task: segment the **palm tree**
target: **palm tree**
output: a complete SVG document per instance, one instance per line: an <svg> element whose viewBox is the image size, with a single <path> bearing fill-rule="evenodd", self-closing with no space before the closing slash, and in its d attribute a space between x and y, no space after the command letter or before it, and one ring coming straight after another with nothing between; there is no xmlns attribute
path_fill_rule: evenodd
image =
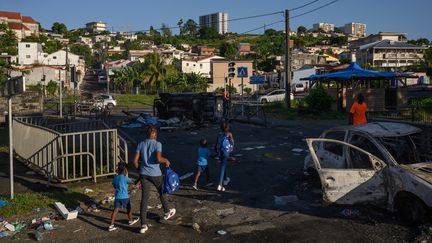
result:
<svg viewBox="0 0 432 243"><path fill-rule="evenodd" d="M161 57L158 53L151 53L147 55L146 55L144 63L144 75L146 82L143 84L149 88L150 88L156 85L159 88L163 88L162 82L165 71L164 63L162 58Z"/></svg>

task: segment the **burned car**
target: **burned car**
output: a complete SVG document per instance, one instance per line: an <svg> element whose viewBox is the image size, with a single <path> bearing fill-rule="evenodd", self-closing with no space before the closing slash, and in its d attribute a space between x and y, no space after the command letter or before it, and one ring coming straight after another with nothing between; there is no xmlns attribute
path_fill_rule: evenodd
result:
<svg viewBox="0 0 432 243"><path fill-rule="evenodd" d="M319 138L306 139L310 153L305 159L304 168L306 174L316 173L319 177L323 192L323 199L326 203L345 204L370 204L386 208L392 211L397 211L406 223L418 223L422 221L432 206L432 159L430 147L425 147L422 141L422 129L406 124L386 122L378 122L364 125L339 127L325 131Z"/></svg>

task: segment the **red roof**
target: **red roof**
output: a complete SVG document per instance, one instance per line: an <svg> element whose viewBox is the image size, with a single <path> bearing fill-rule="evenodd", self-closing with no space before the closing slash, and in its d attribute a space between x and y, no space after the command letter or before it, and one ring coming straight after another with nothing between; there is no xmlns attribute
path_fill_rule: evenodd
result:
<svg viewBox="0 0 432 243"><path fill-rule="evenodd" d="M0 17L6 17L10 19L17 19L21 20L22 18L20 13L18 12L10 12L0 11Z"/></svg>
<svg viewBox="0 0 432 243"><path fill-rule="evenodd" d="M29 30L29 28L24 25L20 23L10 23L12 22L8 23L9 28L13 30Z"/></svg>
<svg viewBox="0 0 432 243"><path fill-rule="evenodd" d="M32 18L33 17L28 16L22 16L22 21L25 23L29 23L36 24L39 23Z"/></svg>

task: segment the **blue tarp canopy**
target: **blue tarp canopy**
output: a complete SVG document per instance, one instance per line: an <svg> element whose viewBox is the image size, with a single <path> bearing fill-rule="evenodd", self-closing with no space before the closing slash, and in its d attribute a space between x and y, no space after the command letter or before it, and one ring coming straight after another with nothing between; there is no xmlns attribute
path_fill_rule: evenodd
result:
<svg viewBox="0 0 432 243"><path fill-rule="evenodd" d="M364 79L389 79L396 78L405 77L409 76L401 73L385 72L369 70L365 70L355 63L351 63L347 68L343 70L338 72L330 73L319 75L312 75L305 79L313 81L318 81L341 80L348 80L355 79L359 80Z"/></svg>

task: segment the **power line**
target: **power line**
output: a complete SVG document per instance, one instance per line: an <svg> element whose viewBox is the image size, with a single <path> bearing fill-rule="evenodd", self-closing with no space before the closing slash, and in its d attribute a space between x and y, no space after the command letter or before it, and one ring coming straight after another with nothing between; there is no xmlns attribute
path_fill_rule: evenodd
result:
<svg viewBox="0 0 432 243"><path fill-rule="evenodd" d="M231 22L249 19L270 16L285 13L282 11L278 11L269 13L262 14L249 16L236 18L220 21L214 21L209 24L215 24L225 22ZM320 0L315 0L313 1L312 1L303 5L290 9L290 11L294 11L303 8L319 1ZM160 28L154 29L152 30L156 30L171 29L169 30L175 29L179 29L180 27L181 26L176 26L174 27ZM151 30L149 28L148 30L144 30L132 31L133 32L147 32Z"/></svg>
<svg viewBox="0 0 432 243"><path fill-rule="evenodd" d="M330 2L315 8L306 12L290 17L289 19L297 18L316 11L333 4L339 1L340 0L334 0ZM254 31L259 30L268 26L269 26L282 22L284 22L284 20L280 20L282 21L278 21L268 24L264 24L264 25L254 29L243 32L240 34L244 34L249 33ZM316 0L314 1L304 5L300 6L301 7L307 6L315 2L319 1L320 0ZM297 8L290 9L293 10L295 10L299 8L298 6Z"/></svg>

